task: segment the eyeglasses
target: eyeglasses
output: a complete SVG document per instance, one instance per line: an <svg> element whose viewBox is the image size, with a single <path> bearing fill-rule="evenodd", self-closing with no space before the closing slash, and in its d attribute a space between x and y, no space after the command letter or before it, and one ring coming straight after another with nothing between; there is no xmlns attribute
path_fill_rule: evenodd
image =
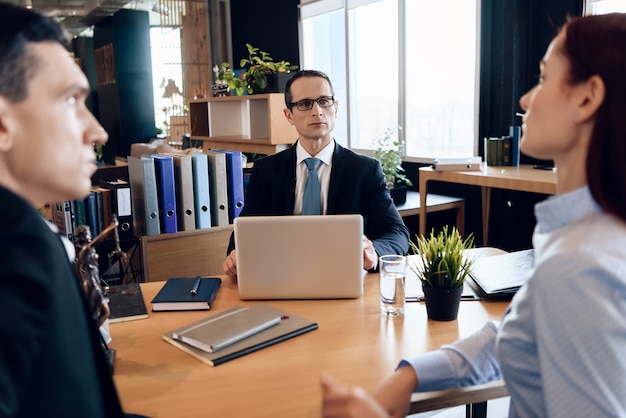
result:
<svg viewBox="0 0 626 418"><path fill-rule="evenodd" d="M304 111L312 109L313 105L315 102L322 108L328 108L332 106L335 102L334 97L332 96L323 96L316 99L303 99L296 102L290 103L290 110L295 106L299 111Z"/></svg>

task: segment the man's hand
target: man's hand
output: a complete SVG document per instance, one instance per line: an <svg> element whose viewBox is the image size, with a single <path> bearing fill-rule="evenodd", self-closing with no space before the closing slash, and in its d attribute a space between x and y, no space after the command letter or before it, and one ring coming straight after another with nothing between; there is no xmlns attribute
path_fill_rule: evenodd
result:
<svg viewBox="0 0 626 418"><path fill-rule="evenodd" d="M373 242L364 235L362 239L363 253L363 268L366 270L370 270L376 268L378 264L378 256L373 246Z"/></svg>
<svg viewBox="0 0 626 418"><path fill-rule="evenodd" d="M236 253L236 249L233 249L230 253L226 258L223 264L223 268L224 274L228 276L232 279L234 283L237 283L237 268Z"/></svg>
<svg viewBox="0 0 626 418"><path fill-rule="evenodd" d="M325 418L388 418L389 416L381 406L369 395L362 389L358 387L349 387L339 383L327 375L322 375L320 383L322 387L322 416Z"/></svg>

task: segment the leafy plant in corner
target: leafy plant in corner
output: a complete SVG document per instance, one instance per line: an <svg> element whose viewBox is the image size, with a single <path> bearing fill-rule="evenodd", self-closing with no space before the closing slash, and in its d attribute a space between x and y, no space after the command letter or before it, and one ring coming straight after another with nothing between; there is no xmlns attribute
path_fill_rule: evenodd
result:
<svg viewBox="0 0 626 418"><path fill-rule="evenodd" d="M410 240L410 246L413 253L418 255L421 262L421 266L410 265L419 278L423 287L446 289L452 289L462 287L475 259L465 256L463 251L474 247L474 238L472 233L464 240L454 226L449 233L447 225L436 235L432 230L429 237L416 235L416 242Z"/></svg>
<svg viewBox="0 0 626 418"><path fill-rule="evenodd" d="M402 152L404 148L404 143L394 135L396 128L388 128L377 141L374 156L381 164L386 183L389 189L393 188L396 184L403 183L412 187L412 182L406 177L405 172L402 166Z"/></svg>
<svg viewBox="0 0 626 418"><path fill-rule="evenodd" d="M218 80L227 83L230 88L240 95L247 91L250 94L254 92L260 92L264 91L268 84L267 75L277 73L287 73L298 68L298 67L283 60L275 62L268 52L261 51L248 43L245 44L248 50L248 57L240 60L240 67L247 69L240 77L236 76L229 63L223 62L218 70Z"/></svg>

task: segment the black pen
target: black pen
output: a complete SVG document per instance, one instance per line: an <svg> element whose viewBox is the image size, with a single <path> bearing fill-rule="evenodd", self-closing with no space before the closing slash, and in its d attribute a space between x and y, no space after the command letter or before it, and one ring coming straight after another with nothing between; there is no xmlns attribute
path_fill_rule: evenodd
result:
<svg viewBox="0 0 626 418"><path fill-rule="evenodd" d="M552 171L555 171L556 169L555 167L542 165L534 165L533 168L536 169Z"/></svg>
<svg viewBox="0 0 626 418"><path fill-rule="evenodd" d="M193 287L190 291L191 296L192 295L196 295L198 294L198 290L201 282L201 276L198 276L195 281Z"/></svg>

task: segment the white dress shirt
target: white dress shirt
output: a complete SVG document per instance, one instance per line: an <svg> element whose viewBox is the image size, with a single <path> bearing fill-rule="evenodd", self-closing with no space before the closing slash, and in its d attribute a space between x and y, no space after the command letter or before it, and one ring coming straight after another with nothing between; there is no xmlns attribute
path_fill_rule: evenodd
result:
<svg viewBox="0 0 626 418"><path fill-rule="evenodd" d="M326 214L330 176L332 165L332 159L335 147L334 138L330 143L319 152L314 158L320 159L322 163L318 166L317 170L320 183L321 193L322 214ZM302 146L298 140L296 147L296 181L295 192L294 215L301 215L302 211L302 201L305 187L308 176L308 169L304 160L312 157Z"/></svg>

